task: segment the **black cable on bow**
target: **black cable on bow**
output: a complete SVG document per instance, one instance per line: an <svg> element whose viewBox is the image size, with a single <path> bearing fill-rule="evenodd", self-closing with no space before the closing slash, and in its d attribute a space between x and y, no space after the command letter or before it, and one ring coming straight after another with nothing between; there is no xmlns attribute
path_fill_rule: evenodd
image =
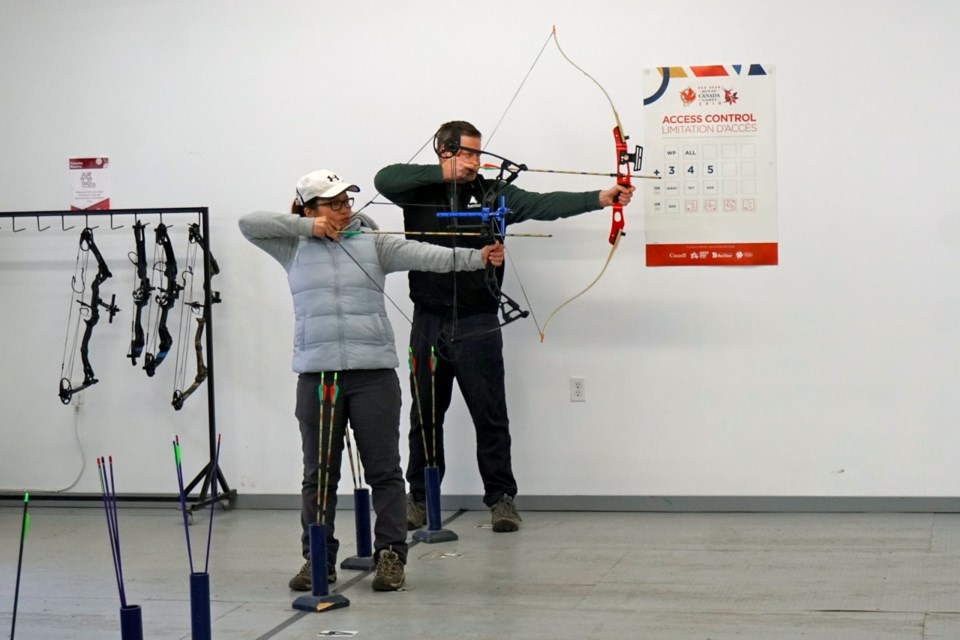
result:
<svg viewBox="0 0 960 640"><path fill-rule="evenodd" d="M130 256L131 261L135 266L135 282L132 297L135 310L131 328L131 340L130 349L127 357L131 359L132 365L136 366L138 358L142 355L146 342L146 337L142 321L142 313L144 308L149 306L151 299L151 295L154 290L149 277L146 251L145 230L147 225L137 220L133 226L136 247L135 254Z"/></svg>
<svg viewBox="0 0 960 640"><path fill-rule="evenodd" d="M182 288L177 281L178 267L173 247L167 231L167 226L160 222L155 231L155 253L154 270L162 270L164 283L155 299L160 310L155 331L151 332L151 336L156 348L156 353L146 352L144 359L144 369L148 376L153 376L157 367L163 362L173 344L173 338L167 326L169 311L173 308ZM156 260L156 253L159 248L164 252L163 260Z"/></svg>
<svg viewBox="0 0 960 640"><path fill-rule="evenodd" d="M203 236L199 224L195 223L189 225L187 258L182 276L184 290L188 292L181 307L181 316L179 326L179 345L175 365L175 378L172 405L176 411L182 409L184 403L200 386L207 378L208 372L203 352L203 333L207 323L206 290L202 301L198 301L193 293L194 273L198 253L202 252L206 257L204 264L209 260L210 278L220 273L220 269ZM196 318L197 326L194 335L193 345L196 356L196 374L192 383L185 389L186 378L188 342L184 337L188 327L191 314L200 314ZM219 292L213 291L210 295L210 304L222 302ZM190 281L188 286L187 281L188 277Z"/></svg>
<svg viewBox="0 0 960 640"><path fill-rule="evenodd" d="M64 355L61 366L61 378L59 386L59 396L62 404L69 404L74 394L99 382L96 376L89 358L89 346L94 327L99 323L101 307L108 312L108 321L112 323L113 318L119 309L115 304L115 294L111 296L110 303L103 302L100 295L100 286L112 275L102 255L94 241L93 230L88 227L81 232L76 263L80 273L81 289L76 288L77 277L75 272L72 282L73 292L82 295L77 301L79 307L73 342L70 351L69 366L67 366L67 357L66 340ZM76 335L78 331L80 318L84 316L86 325L79 349L84 376L83 381L75 387L71 380L75 358ZM90 294L88 303L82 297L85 289L85 274L91 253L97 261L97 272L90 285ZM84 257L83 267L80 266L81 253ZM72 298L70 317L73 311ZM68 317L68 334L70 323Z"/></svg>

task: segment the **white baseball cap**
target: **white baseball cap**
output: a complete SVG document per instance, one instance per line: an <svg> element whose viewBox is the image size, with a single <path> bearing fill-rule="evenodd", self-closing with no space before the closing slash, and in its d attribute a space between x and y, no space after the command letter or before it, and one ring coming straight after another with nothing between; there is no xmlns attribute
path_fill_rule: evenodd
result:
<svg viewBox="0 0 960 640"><path fill-rule="evenodd" d="M299 204L304 205L315 198L332 198L346 191L359 192L360 190L358 186L343 181L340 176L329 170L316 170L300 178L296 186L296 197Z"/></svg>

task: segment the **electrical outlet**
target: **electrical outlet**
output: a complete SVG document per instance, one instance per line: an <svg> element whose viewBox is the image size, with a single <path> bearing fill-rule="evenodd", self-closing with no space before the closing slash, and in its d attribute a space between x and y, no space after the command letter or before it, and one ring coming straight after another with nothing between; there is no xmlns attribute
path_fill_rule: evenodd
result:
<svg viewBox="0 0 960 640"><path fill-rule="evenodd" d="M585 377L570 377L570 402L585 402Z"/></svg>

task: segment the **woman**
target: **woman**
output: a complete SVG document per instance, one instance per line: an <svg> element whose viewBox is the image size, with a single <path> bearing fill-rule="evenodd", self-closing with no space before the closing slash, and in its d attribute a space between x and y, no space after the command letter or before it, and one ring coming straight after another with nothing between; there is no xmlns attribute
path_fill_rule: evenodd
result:
<svg viewBox="0 0 960 640"><path fill-rule="evenodd" d="M320 384L332 385L335 372L338 389L335 407L326 409L325 421L334 420L332 450L328 452L330 467L325 469L327 542L327 570L330 583L336 580L336 558L339 545L334 535L334 520L344 434L348 420L354 432L376 515L374 542L376 569L372 589L388 592L402 588L407 551L405 487L400 465L399 428L401 401L394 334L386 313L383 290L386 272L409 270L440 272L483 269L488 262L499 267L503 262L503 247L498 243L479 250L447 248L374 232L377 226L366 216L352 214L352 193L360 190L331 171L318 170L299 179L291 214L259 212L242 217L239 224L243 236L278 260L287 272L296 315L293 370L299 374L296 411L302 437L303 467L301 525L303 557L308 560L289 584L291 590L311 590L308 526L318 520L318 473L320 469Z"/></svg>

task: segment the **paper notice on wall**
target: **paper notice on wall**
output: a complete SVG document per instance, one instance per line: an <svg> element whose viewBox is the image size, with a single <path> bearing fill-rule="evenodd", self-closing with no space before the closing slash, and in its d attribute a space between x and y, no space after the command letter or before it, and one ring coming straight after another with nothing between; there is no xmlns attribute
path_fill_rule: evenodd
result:
<svg viewBox="0 0 960 640"><path fill-rule="evenodd" d="M678 67L659 67L645 70L645 134L647 167L663 179L647 182L645 196L646 262L648 266L692 266L776 265L778 261L775 102L773 67L764 64Z"/></svg>
<svg viewBox="0 0 960 640"><path fill-rule="evenodd" d="M69 158L69 168L71 191L71 196L70 210L101 210L110 208L110 194L109 161L107 157L94 157L90 158Z"/></svg>

